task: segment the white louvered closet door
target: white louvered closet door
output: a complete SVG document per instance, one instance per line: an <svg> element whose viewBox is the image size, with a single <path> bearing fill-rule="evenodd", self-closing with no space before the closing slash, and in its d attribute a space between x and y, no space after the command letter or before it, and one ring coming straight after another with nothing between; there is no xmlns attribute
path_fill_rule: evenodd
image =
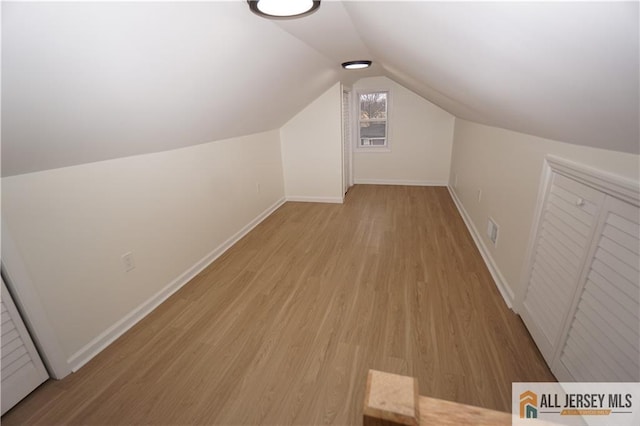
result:
<svg viewBox="0 0 640 426"><path fill-rule="evenodd" d="M639 284L640 268L640 211L638 207L607 195L601 214L596 237L589 254L589 262L584 271L584 286L579 289L567 326L566 339L553 366L558 379L591 382L619 382L640 381L640 288Z"/></svg>
<svg viewBox="0 0 640 426"><path fill-rule="evenodd" d="M604 199L604 194L588 186L553 172L538 227L526 291L520 312L522 318L548 364L551 365L563 331L568 311L567 307L571 306L598 219L598 213Z"/></svg>
<svg viewBox="0 0 640 426"><path fill-rule="evenodd" d="M1 350L2 356L0 369L1 373L1 395L0 393L2 415L41 384L49 377L14 303L3 281L2 280L1 307L2 312L1 331Z"/></svg>

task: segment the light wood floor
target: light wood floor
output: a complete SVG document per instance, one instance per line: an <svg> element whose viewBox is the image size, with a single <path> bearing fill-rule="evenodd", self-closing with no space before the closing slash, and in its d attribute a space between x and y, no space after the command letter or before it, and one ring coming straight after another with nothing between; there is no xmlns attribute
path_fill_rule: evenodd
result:
<svg viewBox="0 0 640 426"><path fill-rule="evenodd" d="M511 381L550 381L554 380L518 316L506 307L445 188L370 186L354 186L343 205L288 202L165 303L76 373L60 381L48 381L2 418L2 425L27 424L360 424L366 375L369 368L418 377L421 394L510 412Z"/></svg>

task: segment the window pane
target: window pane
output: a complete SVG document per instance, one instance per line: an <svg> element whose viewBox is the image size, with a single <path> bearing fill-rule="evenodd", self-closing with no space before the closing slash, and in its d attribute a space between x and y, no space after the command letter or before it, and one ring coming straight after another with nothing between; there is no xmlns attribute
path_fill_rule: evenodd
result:
<svg viewBox="0 0 640 426"><path fill-rule="evenodd" d="M360 122L360 138L367 138L371 139L376 138L386 138L386 122Z"/></svg>
<svg viewBox="0 0 640 426"><path fill-rule="evenodd" d="M376 138L372 139L368 138L361 138L360 141L360 146L367 147L382 147L386 146L386 139L384 138Z"/></svg>
<svg viewBox="0 0 640 426"><path fill-rule="evenodd" d="M378 92L376 93L372 93L360 94L360 119L386 119L387 105L387 92Z"/></svg>

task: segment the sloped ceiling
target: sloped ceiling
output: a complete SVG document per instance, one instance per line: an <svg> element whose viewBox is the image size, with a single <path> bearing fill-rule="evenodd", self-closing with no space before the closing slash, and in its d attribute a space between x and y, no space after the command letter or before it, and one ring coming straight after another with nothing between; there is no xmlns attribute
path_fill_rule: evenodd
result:
<svg viewBox="0 0 640 426"><path fill-rule="evenodd" d="M244 0L227 2L195 3L2 3L2 170L4 176L175 148L277 128L337 80L349 83L368 75L386 75L460 118L561 141L633 153L639 153L639 11L637 2L482 2L324 1L317 13L298 20L270 21L251 14ZM373 58L371 70L352 72L339 69L344 60Z"/></svg>
<svg viewBox="0 0 640 426"><path fill-rule="evenodd" d="M351 71L342 69L340 65L344 62L352 60L364 60L373 58L371 52L364 42L356 28L342 1L324 1L319 9L314 13L302 19L281 20L273 21L279 26L290 34L303 41L323 55L330 59L334 66L340 69L340 79L344 84L349 85L360 79L365 77L385 75L386 71L378 61L374 61L371 67L363 70Z"/></svg>
<svg viewBox="0 0 640 426"><path fill-rule="evenodd" d="M637 154L640 150L639 133L639 17L638 2L509 2L348 1L338 4L323 4L321 12L304 21L287 21L277 24L337 62L369 55L379 67L376 71L393 79L458 117L481 123L566 142Z"/></svg>
<svg viewBox="0 0 640 426"><path fill-rule="evenodd" d="M144 153L155 152L278 128L339 79L339 67L300 40L283 31L272 22L252 14L244 1L200 3L2 3L2 175L6 176Z"/></svg>

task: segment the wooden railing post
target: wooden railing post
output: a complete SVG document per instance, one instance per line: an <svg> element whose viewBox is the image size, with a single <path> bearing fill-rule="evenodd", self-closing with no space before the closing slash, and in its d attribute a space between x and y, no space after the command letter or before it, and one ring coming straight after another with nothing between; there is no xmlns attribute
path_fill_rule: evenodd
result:
<svg viewBox="0 0 640 426"><path fill-rule="evenodd" d="M363 416L363 426L510 426L512 422L512 414L419 395L417 379L373 370L369 370L366 385ZM533 420L532 425L549 426L553 423Z"/></svg>
<svg viewBox="0 0 640 426"><path fill-rule="evenodd" d="M364 426L394 426L398 425L419 426L420 421L418 383L415 378L377 371L371 369L368 373L365 395L364 415L363 422Z"/></svg>

